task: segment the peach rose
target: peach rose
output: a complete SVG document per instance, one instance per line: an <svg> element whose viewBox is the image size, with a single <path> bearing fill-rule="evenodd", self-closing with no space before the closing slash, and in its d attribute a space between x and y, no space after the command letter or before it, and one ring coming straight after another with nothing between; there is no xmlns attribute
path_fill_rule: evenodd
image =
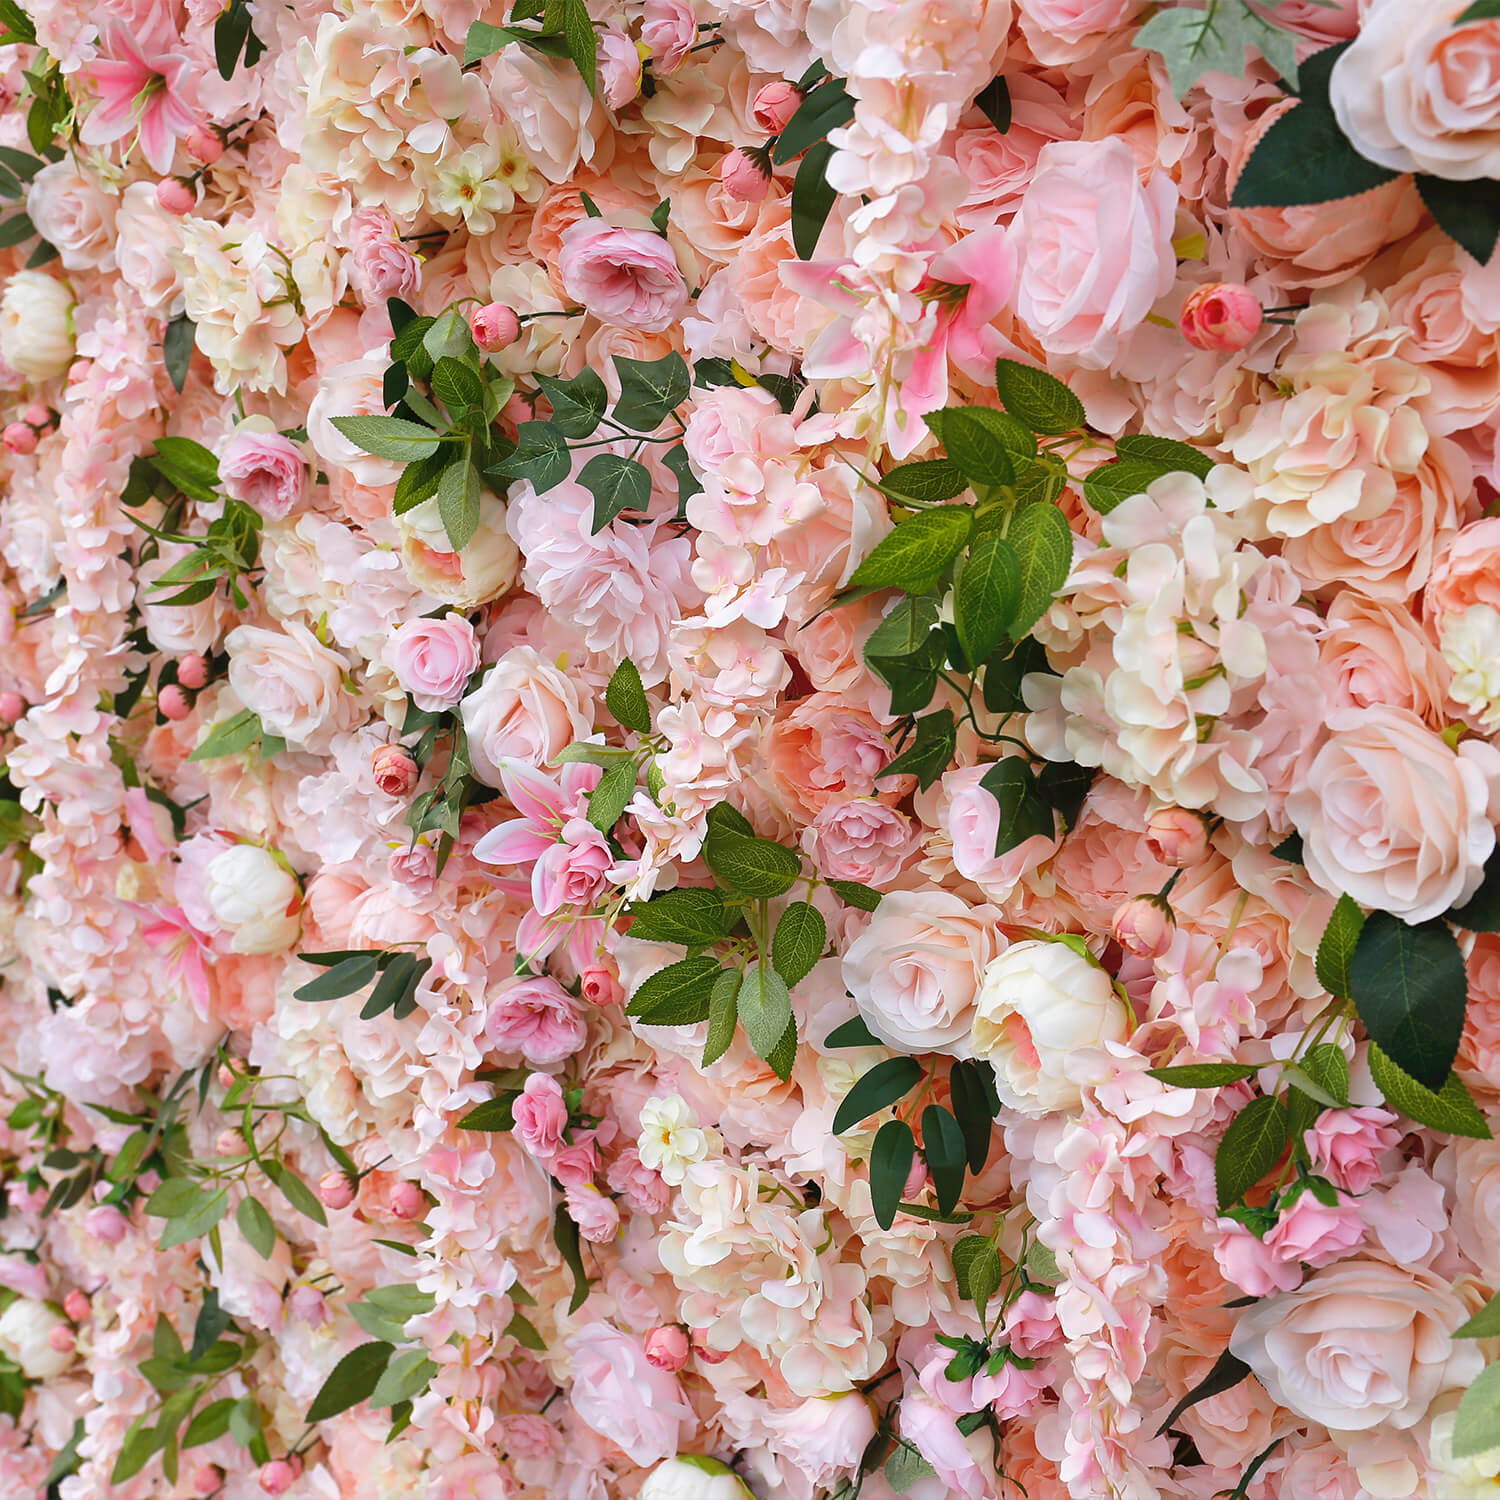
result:
<svg viewBox="0 0 1500 1500"><path fill-rule="evenodd" d="M1398 1268L1379 1259L1355 1258L1316 1273L1296 1289L1262 1301L1242 1313L1229 1349L1247 1364L1282 1407L1336 1431L1362 1432L1386 1426L1404 1430L1421 1421L1440 1392L1465 1386L1484 1366L1484 1356L1473 1340L1453 1341L1450 1334L1469 1314L1447 1283L1421 1267Z"/></svg>
<svg viewBox="0 0 1500 1500"><path fill-rule="evenodd" d="M575 680L548 663L532 647L518 646L505 653L485 676L480 686L463 699L460 708L475 775L488 786L501 787L500 763L513 759L537 767L548 765L566 745L589 734L592 727Z"/></svg>
<svg viewBox="0 0 1500 1500"><path fill-rule="evenodd" d="M1500 610L1500 517L1481 519L1458 532L1446 550L1441 552L1435 561L1425 595L1427 615L1434 620L1442 615L1462 613L1472 605L1482 603Z"/></svg>
<svg viewBox="0 0 1500 1500"><path fill-rule="evenodd" d="M281 737L295 747L321 754L334 733L351 728L361 715L357 698L343 689L348 664L342 656L324 646L301 622L285 621L278 630L241 625L224 640L229 657L228 683L243 705L258 714L267 733Z"/></svg>
<svg viewBox="0 0 1500 1500"><path fill-rule="evenodd" d="M1444 709L1450 670L1420 625L1405 607L1370 599L1352 588L1337 593L1326 615L1327 629L1320 646L1321 660L1334 672L1336 704L1356 707L1389 706L1411 710L1434 730L1442 730L1448 717Z"/></svg>
<svg viewBox="0 0 1500 1500"><path fill-rule="evenodd" d="M1458 25L1469 0L1441 0L1416 12L1403 0L1371 0L1356 39L1335 63L1330 80L1330 102L1342 129L1361 156L1400 173L1427 173L1453 181L1500 177L1500 20L1489 18Z"/></svg>
<svg viewBox="0 0 1500 1500"><path fill-rule="evenodd" d="M1454 752L1408 709L1377 707L1333 710L1328 716L1331 734L1286 802L1289 817L1303 838L1306 870L1318 885L1332 894L1347 893L1362 905L1387 911L1411 923L1420 923L1466 901L1477 888L1496 840L1495 817L1500 811L1500 749L1470 739Z"/></svg>
<svg viewBox="0 0 1500 1500"><path fill-rule="evenodd" d="M400 478L404 464L370 455L333 427L332 418L356 415L386 415L387 407L383 392L384 372L390 360L383 349L325 371L307 413L306 428L313 449L331 470L346 470L361 484L372 486L393 484Z"/></svg>
<svg viewBox="0 0 1500 1500"><path fill-rule="evenodd" d="M894 755L893 748L879 723L858 705L824 693L815 693L779 711L766 730L762 742L762 757L780 800L791 810L810 819L833 799L870 796L879 791L901 790L902 780L894 777L878 787L876 779Z"/></svg>
<svg viewBox="0 0 1500 1500"><path fill-rule="evenodd" d="M1472 1262L1484 1279L1492 1284L1500 1277L1500 1250L1494 1231L1500 1209L1500 1140L1454 1139L1434 1164L1434 1175L1449 1188L1448 1201L1451 1206L1451 1231L1455 1247Z"/></svg>
<svg viewBox="0 0 1500 1500"><path fill-rule="evenodd" d="M689 291L669 241L654 229L617 226L600 217L576 221L563 233L558 267L566 292L601 321L649 333L659 333L674 324L688 304Z"/></svg>

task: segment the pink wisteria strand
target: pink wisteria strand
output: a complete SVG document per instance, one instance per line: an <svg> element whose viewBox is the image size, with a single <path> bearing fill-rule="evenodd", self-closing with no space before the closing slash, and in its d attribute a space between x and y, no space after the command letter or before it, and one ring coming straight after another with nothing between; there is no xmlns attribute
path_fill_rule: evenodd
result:
<svg viewBox="0 0 1500 1500"><path fill-rule="evenodd" d="M1500 513L1500 10L1488 0L1209 0L437 0L0 2L0 1180L0 1493L72 1500L396 1500L1495 1500L1500 1494Z"/></svg>

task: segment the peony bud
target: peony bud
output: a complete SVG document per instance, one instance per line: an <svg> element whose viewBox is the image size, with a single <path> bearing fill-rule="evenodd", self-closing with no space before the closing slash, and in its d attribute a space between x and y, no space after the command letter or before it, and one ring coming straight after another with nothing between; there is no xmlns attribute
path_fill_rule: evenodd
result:
<svg viewBox="0 0 1500 1500"><path fill-rule="evenodd" d="M426 1195L416 1183L403 1181L396 1184L392 1189L389 1196L390 1210L395 1217L402 1220L417 1220L427 1211L428 1204Z"/></svg>
<svg viewBox="0 0 1500 1500"><path fill-rule="evenodd" d="M355 1194L354 1187L342 1170L336 1170L325 1173L318 1182L317 1195L320 1201L326 1208L338 1210L348 1207L353 1201Z"/></svg>
<svg viewBox="0 0 1500 1500"><path fill-rule="evenodd" d="M231 951L249 956L283 951L295 942L300 930L300 892L296 878L270 850L251 844L237 844L216 855L206 866L204 897L215 919L232 935Z"/></svg>
<svg viewBox="0 0 1500 1500"><path fill-rule="evenodd" d="M266 1493L274 1496L283 1494L294 1484L298 1476L297 1471L289 1459L276 1459L263 1464L259 1471L259 1481L261 1489Z"/></svg>
<svg viewBox="0 0 1500 1500"><path fill-rule="evenodd" d="M1207 855L1209 846L1207 825L1200 813L1177 807L1166 807L1153 814L1147 824L1146 842L1153 854L1164 864L1178 868L1198 863Z"/></svg>
<svg viewBox="0 0 1500 1500"><path fill-rule="evenodd" d="M165 718L171 721L180 721L188 717L192 710L190 702L182 688L176 684L166 684L158 691L157 708Z"/></svg>
<svg viewBox="0 0 1500 1500"><path fill-rule="evenodd" d="M91 1314L91 1304L88 1295L77 1287L68 1292L63 1302L64 1312L74 1323L84 1322Z"/></svg>
<svg viewBox="0 0 1500 1500"><path fill-rule="evenodd" d="M21 694L14 691L0 692L0 722L13 725L26 713L26 703Z"/></svg>
<svg viewBox="0 0 1500 1500"><path fill-rule="evenodd" d="M0 298L0 356L15 370L32 380L52 379L68 370L74 355L73 295L65 283L40 270L23 270L9 277Z"/></svg>
<svg viewBox="0 0 1500 1500"><path fill-rule="evenodd" d="M8 451L20 455L26 455L34 452L38 444L38 436L34 429L22 421L6 425L0 435L0 441Z"/></svg>
<svg viewBox="0 0 1500 1500"><path fill-rule="evenodd" d="M720 179L726 193L736 200L749 203L758 202L766 196L770 182L769 172L757 159L741 148L735 148L725 155L720 164Z"/></svg>
<svg viewBox="0 0 1500 1500"><path fill-rule="evenodd" d="M678 1325L662 1325L648 1332L644 1341L645 1352L648 1362L656 1368L671 1373L676 1373L686 1365L690 1351L689 1341L682 1327Z"/></svg>
<svg viewBox="0 0 1500 1500"><path fill-rule="evenodd" d="M1248 345L1260 329L1263 315L1258 299L1246 286L1232 283L1217 283L1198 288L1185 300L1180 317L1180 329L1186 341L1196 348L1219 352L1237 351Z"/></svg>
<svg viewBox="0 0 1500 1500"><path fill-rule="evenodd" d="M183 180L172 177L165 177L158 182L156 190L156 198L159 205L164 211L175 216L181 216L190 213L196 205L196 197L191 187Z"/></svg>
<svg viewBox="0 0 1500 1500"><path fill-rule="evenodd" d="M617 969L612 960L607 963L594 964L584 969L581 978L581 992L584 998L596 1006L616 1006L624 1001L624 991L619 979Z"/></svg>
<svg viewBox="0 0 1500 1500"><path fill-rule="evenodd" d="M470 317L470 328L476 343L485 352L499 352L515 342L520 333L520 323L517 315L511 307L500 303L491 303L478 309Z"/></svg>
<svg viewBox="0 0 1500 1500"><path fill-rule="evenodd" d="M195 653L182 657L177 664L177 680L184 687L195 691L203 688L209 680L209 668L206 658L200 654Z"/></svg>
<svg viewBox="0 0 1500 1500"><path fill-rule="evenodd" d="M223 156L225 149L224 140L218 131L210 126L200 123L194 125L183 138L183 144L191 156L207 165L213 164Z"/></svg>
<svg viewBox="0 0 1500 1500"><path fill-rule="evenodd" d="M1123 903L1115 913L1112 925L1112 933L1116 941L1129 952L1138 957L1155 957L1164 953L1170 944L1175 921L1171 908L1163 898L1153 895L1134 897Z"/></svg>
<svg viewBox="0 0 1500 1500"><path fill-rule="evenodd" d="M778 80L767 84L758 91L752 104L752 115L757 125L769 133L778 134L784 129L801 106L803 95L793 84L784 80Z"/></svg>
<svg viewBox="0 0 1500 1500"><path fill-rule="evenodd" d="M193 1471L191 1482L196 1492L201 1495L211 1495L218 1491L224 1481L224 1471L217 1465L209 1463L199 1466Z"/></svg>
<svg viewBox="0 0 1500 1500"><path fill-rule="evenodd" d="M399 745L385 745L377 748L372 754L371 769L377 787L389 796L404 797L412 792L420 777L420 770L410 751Z"/></svg>

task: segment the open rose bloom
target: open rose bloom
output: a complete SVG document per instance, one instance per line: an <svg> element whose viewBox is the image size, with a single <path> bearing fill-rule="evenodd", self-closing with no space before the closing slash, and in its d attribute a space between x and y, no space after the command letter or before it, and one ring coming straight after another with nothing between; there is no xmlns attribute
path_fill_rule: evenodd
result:
<svg viewBox="0 0 1500 1500"><path fill-rule="evenodd" d="M1500 14L1485 0L563 0L541 12L479 1L19 0L0 19L0 1499L239 1500L1500 1500L1500 253Z"/></svg>

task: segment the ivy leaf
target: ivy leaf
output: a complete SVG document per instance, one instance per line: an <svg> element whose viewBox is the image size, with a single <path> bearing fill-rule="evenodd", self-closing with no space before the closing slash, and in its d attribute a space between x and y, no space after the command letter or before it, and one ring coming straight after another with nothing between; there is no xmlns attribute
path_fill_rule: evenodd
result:
<svg viewBox="0 0 1500 1500"><path fill-rule="evenodd" d="M1286 1107L1275 1097L1257 1097L1249 1102L1231 1121L1220 1143L1215 1159L1215 1171L1218 1205L1221 1210L1237 1202L1267 1174L1280 1158L1288 1143L1290 1131Z"/></svg>
<svg viewBox="0 0 1500 1500"><path fill-rule="evenodd" d="M884 1122L877 1133L871 1151L869 1174L872 1203L876 1219L882 1229L890 1230L915 1158L915 1142L911 1128L903 1119Z"/></svg>
<svg viewBox="0 0 1500 1500"><path fill-rule="evenodd" d="M608 406L607 392L601 376L591 368L585 367L579 374L568 380L537 373L533 377L552 405L552 423L568 438L577 440L589 437L596 429Z"/></svg>
<svg viewBox="0 0 1500 1500"><path fill-rule="evenodd" d="M793 986L807 976L822 955L827 939L826 923L821 913L807 901L788 904L779 918L772 939L772 964L787 986Z"/></svg>
<svg viewBox="0 0 1500 1500"><path fill-rule="evenodd" d="M545 493L567 478L572 467L566 437L554 423L546 421L528 421L520 424L517 430L517 444L514 452L486 472L500 478L529 480L538 494Z"/></svg>
<svg viewBox="0 0 1500 1500"><path fill-rule="evenodd" d="M366 1400L374 1391L394 1351L394 1345L381 1341L359 1345L337 1363L315 1397L305 1419L311 1424L332 1417Z"/></svg>
<svg viewBox="0 0 1500 1500"><path fill-rule="evenodd" d="M1315 963L1316 974L1319 981L1329 993L1344 999L1350 998L1351 986L1350 968L1355 949L1365 922L1364 914L1357 903L1346 894L1339 896L1318 946Z"/></svg>
<svg viewBox="0 0 1500 1500"><path fill-rule="evenodd" d="M597 454L585 464L577 480L595 498L591 531L596 534L603 530L625 509L645 511L650 504L651 482L649 471L637 461L615 454Z"/></svg>
<svg viewBox="0 0 1500 1500"><path fill-rule="evenodd" d="M614 671L606 688L605 697L606 707L623 728L647 735L651 729L650 707L638 669L630 658L625 657Z"/></svg>
<svg viewBox="0 0 1500 1500"><path fill-rule="evenodd" d="M1000 809L1000 820L995 853L1000 856L1034 836L1052 837L1057 832L1054 812L1040 797L1032 771L1022 756L1011 756L996 762L981 780L980 785L996 799Z"/></svg>
<svg viewBox="0 0 1500 1500"><path fill-rule="evenodd" d="M687 398L691 384L690 372L681 355L673 352L656 361L639 361L616 355L614 361L621 392L612 416L617 423L634 431L646 433L654 432Z"/></svg>
<svg viewBox="0 0 1500 1500"><path fill-rule="evenodd" d="M1167 66L1171 86L1180 99L1205 72L1220 72L1235 78L1245 75L1248 51L1261 54L1280 75L1295 86L1297 79L1296 36L1267 22L1241 0L1209 0L1204 10L1181 7L1158 11L1136 35L1135 46L1160 52Z"/></svg>
<svg viewBox="0 0 1500 1500"><path fill-rule="evenodd" d="M919 513L898 524L861 562L848 582L854 588L901 587L914 596L935 591L942 574L966 544L973 524L973 510L960 506L945 506Z"/></svg>

